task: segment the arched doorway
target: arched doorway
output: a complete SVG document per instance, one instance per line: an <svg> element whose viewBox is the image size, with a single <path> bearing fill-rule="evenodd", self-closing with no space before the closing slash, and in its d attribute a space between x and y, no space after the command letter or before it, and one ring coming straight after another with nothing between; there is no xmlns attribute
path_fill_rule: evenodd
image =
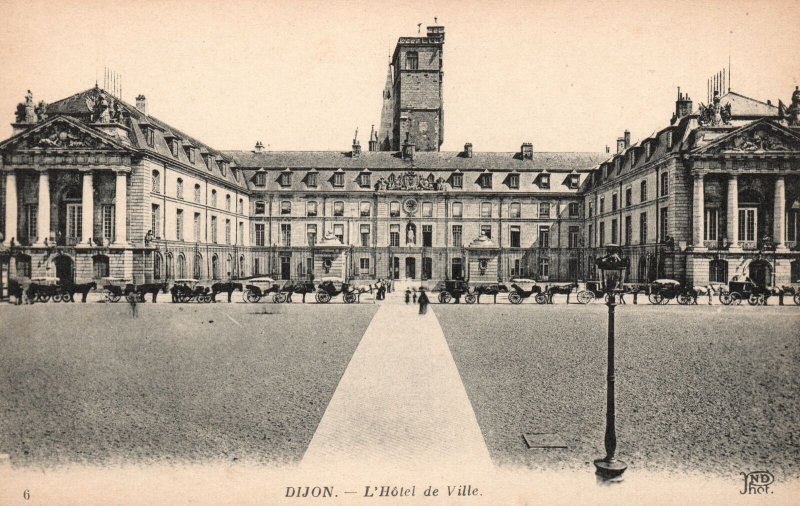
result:
<svg viewBox="0 0 800 506"><path fill-rule="evenodd" d="M202 276L202 263L203 261L201 253L195 253L194 266L193 274L195 279L200 279Z"/></svg>
<svg viewBox="0 0 800 506"><path fill-rule="evenodd" d="M62 283L74 283L74 266L72 258L66 255L59 255L53 260L56 270L56 276L60 279Z"/></svg>
<svg viewBox="0 0 800 506"><path fill-rule="evenodd" d="M160 253L154 251L153 264L153 277L156 281L161 279L162 265L162 258Z"/></svg>
<svg viewBox="0 0 800 506"><path fill-rule="evenodd" d="M216 254L212 256L212 271L211 276L212 274L212 279L216 279L215 280L219 279L219 261L217 256Z"/></svg>
<svg viewBox="0 0 800 506"><path fill-rule="evenodd" d="M416 274L415 270L416 270L415 257L407 257L405 261L405 274L407 279L416 279Z"/></svg>
<svg viewBox="0 0 800 506"><path fill-rule="evenodd" d="M226 262L226 279L231 279L232 274L233 276L232 258L231 254L228 254Z"/></svg>
<svg viewBox="0 0 800 506"><path fill-rule="evenodd" d="M760 259L759 260L755 260L750 263L748 269L750 279L758 286L766 286L772 284L772 270L770 264L766 260Z"/></svg>
<svg viewBox="0 0 800 506"><path fill-rule="evenodd" d="M182 253L178 255L177 264L177 277L180 279L184 279L187 277L186 266L186 261L185 257Z"/></svg>
<svg viewBox="0 0 800 506"><path fill-rule="evenodd" d="M238 272L237 274L239 278L243 278L246 274L245 269L245 258L242 254L239 259L239 267Z"/></svg>
<svg viewBox="0 0 800 506"><path fill-rule="evenodd" d="M166 256L166 278L167 280L174 279L174 274L173 257L171 253L167 253Z"/></svg>

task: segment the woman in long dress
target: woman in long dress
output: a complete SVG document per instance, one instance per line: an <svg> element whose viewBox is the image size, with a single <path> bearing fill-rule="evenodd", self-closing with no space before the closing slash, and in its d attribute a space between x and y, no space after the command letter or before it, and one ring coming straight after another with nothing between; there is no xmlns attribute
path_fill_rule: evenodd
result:
<svg viewBox="0 0 800 506"><path fill-rule="evenodd" d="M429 302L429 300L424 288L420 288L420 293L418 297L419 309L419 314L423 315L427 313L427 309Z"/></svg>

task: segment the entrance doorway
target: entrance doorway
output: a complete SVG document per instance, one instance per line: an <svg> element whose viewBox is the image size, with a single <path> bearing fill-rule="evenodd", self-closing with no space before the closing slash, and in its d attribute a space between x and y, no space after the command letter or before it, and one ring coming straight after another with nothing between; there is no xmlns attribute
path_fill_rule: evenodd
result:
<svg viewBox="0 0 800 506"><path fill-rule="evenodd" d="M68 256L64 255L60 255L53 260L56 268L56 275L62 283L74 283L74 275L73 260Z"/></svg>
<svg viewBox="0 0 800 506"><path fill-rule="evenodd" d="M416 266L414 257L407 257L405 261L405 277L408 279L416 279Z"/></svg>
<svg viewBox="0 0 800 506"><path fill-rule="evenodd" d="M390 274L392 279L397 281L400 277L400 258L398 257L392 257L392 265Z"/></svg>
<svg viewBox="0 0 800 506"><path fill-rule="evenodd" d="M422 262L422 280L430 280L432 277L432 257L423 257Z"/></svg>
<svg viewBox="0 0 800 506"><path fill-rule="evenodd" d="M452 259L451 264L451 275L452 279L457 280L463 279L463 274L462 259L457 257Z"/></svg>
<svg viewBox="0 0 800 506"><path fill-rule="evenodd" d="M752 261L749 266L749 277L755 284L762 287L767 286L772 284L771 268L770 264L765 260L761 259Z"/></svg>
<svg viewBox="0 0 800 506"><path fill-rule="evenodd" d="M291 257L285 256L280 256L280 271L282 280L289 280L291 271Z"/></svg>

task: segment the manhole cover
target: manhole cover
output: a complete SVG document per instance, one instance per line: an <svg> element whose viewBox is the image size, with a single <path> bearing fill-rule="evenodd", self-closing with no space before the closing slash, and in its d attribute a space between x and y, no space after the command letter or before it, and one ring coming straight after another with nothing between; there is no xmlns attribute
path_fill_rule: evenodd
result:
<svg viewBox="0 0 800 506"><path fill-rule="evenodd" d="M538 448L567 448L567 445L562 437L556 433L525 433L523 437L529 449Z"/></svg>

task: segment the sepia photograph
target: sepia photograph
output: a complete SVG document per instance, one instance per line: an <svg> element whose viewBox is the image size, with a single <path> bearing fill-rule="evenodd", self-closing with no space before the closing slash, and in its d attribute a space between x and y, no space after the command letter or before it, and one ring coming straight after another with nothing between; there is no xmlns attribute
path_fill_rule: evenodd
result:
<svg viewBox="0 0 800 506"><path fill-rule="evenodd" d="M798 3L782 0L688 0L366 1L63 0L0 0L0 353L0 505L367 505L796 504L800 501L800 83Z"/></svg>

